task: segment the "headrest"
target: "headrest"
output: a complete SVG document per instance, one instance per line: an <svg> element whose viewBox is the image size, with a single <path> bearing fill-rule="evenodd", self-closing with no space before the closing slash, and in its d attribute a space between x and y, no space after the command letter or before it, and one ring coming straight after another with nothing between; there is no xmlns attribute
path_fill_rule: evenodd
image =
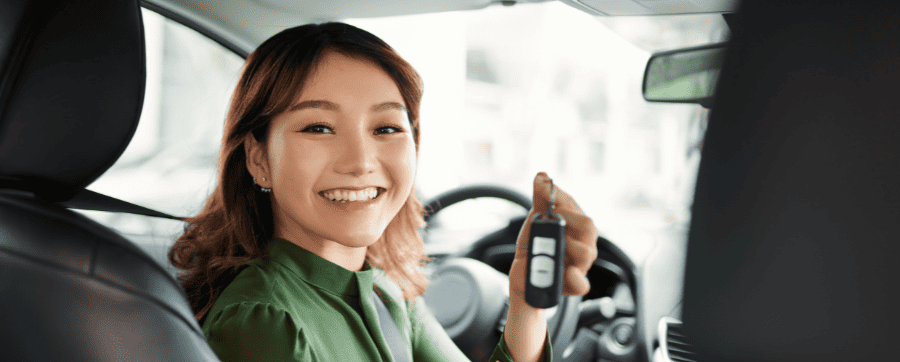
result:
<svg viewBox="0 0 900 362"><path fill-rule="evenodd" d="M142 105L145 79L144 39L140 9L137 1L111 0L71 1L23 0L0 0L0 125L0 187L31 191L41 198L52 201L65 201L95 180L113 164L126 148L137 127Z"/></svg>
<svg viewBox="0 0 900 362"><path fill-rule="evenodd" d="M900 98L896 89L900 81L900 13L893 2L755 0L744 1L736 17L705 139L693 206L687 253L682 320L685 337L693 342L699 361L868 361L896 355L897 327L900 323L900 310L896 303L896 279L900 272L900 150Z"/></svg>

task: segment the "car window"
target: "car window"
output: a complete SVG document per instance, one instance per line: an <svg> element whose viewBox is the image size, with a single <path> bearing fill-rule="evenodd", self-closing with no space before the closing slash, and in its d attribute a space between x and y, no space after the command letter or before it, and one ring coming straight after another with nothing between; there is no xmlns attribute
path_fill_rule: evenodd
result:
<svg viewBox="0 0 900 362"><path fill-rule="evenodd" d="M199 211L216 182L216 160L229 98L238 78L243 59L229 50L191 29L151 11L144 9L143 15L146 50L147 74L144 102L138 129L123 155L106 173L88 187L88 189L177 216L193 216ZM84 212L89 216L137 240L140 245L148 243L171 244L175 236L183 230L182 222L118 213Z"/></svg>
<svg viewBox="0 0 900 362"><path fill-rule="evenodd" d="M555 1L469 11L380 18L342 19L382 37L418 70L426 83L421 114L422 133L416 187L422 201L458 187L475 184L493 184L509 187L530 197L532 178L537 171L547 171L556 183L573 195L601 231L610 226L662 227L687 224L689 211L706 114L698 105L650 104L642 99L640 86L645 64L653 51L722 41L724 25L719 15L660 17L596 18ZM143 113L137 133L120 160L88 189L178 216L193 216L199 211L216 182L216 161L229 99L244 59L204 36L176 22L144 10L148 77ZM503 201L485 199L469 201L442 211L433 221L425 242L457 249L506 224L512 216L526 214L520 207ZM143 245L170 245L185 226L180 222L116 213L84 212Z"/></svg>
<svg viewBox="0 0 900 362"><path fill-rule="evenodd" d="M422 133L416 186L425 199L460 186L487 183L509 187L531 197L533 175L546 170L556 183L573 196L600 229L620 225L655 228L687 224L699 154L695 149L705 129L705 111L697 105L647 103L640 95L644 67L653 51L723 41L726 27L720 15L606 18L593 17L559 2L501 6L474 11L346 20L381 37L409 61L424 77L425 89L421 115ZM511 216L526 214L520 207L494 199L471 200L439 212L425 242L463 247L507 223Z"/></svg>

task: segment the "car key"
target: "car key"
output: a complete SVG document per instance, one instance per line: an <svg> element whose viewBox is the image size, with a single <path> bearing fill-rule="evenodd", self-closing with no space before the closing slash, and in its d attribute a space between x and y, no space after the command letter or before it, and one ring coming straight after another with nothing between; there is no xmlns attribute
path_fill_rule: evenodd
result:
<svg viewBox="0 0 900 362"><path fill-rule="evenodd" d="M565 244L565 219L559 214L554 212L554 204L555 188L551 182L551 191L548 213L538 213L533 216L531 222L526 278L525 299L528 304L536 308L550 308L558 304L562 291Z"/></svg>

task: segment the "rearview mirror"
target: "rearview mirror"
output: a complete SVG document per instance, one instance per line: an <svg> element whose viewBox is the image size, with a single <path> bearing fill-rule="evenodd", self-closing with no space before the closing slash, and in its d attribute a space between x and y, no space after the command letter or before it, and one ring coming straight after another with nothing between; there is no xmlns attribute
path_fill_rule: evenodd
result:
<svg viewBox="0 0 900 362"><path fill-rule="evenodd" d="M649 59L645 72L642 90L645 100L652 102L698 103L708 107L712 100L725 52L726 42L702 46L666 51L653 54Z"/></svg>

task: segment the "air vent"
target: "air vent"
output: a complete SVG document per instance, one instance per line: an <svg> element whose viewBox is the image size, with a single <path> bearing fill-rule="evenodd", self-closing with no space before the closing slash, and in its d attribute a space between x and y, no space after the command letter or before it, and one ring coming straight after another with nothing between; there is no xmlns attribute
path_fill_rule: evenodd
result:
<svg viewBox="0 0 900 362"><path fill-rule="evenodd" d="M663 361L680 362L697 362L695 355L682 330L682 322L676 319L669 317L663 317L660 321L659 325L660 347L663 357Z"/></svg>

